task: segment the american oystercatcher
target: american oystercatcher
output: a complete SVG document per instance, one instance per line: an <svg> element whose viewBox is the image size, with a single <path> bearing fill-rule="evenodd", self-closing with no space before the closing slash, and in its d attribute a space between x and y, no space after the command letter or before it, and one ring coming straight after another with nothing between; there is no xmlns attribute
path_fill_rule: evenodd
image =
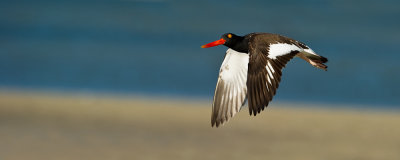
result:
<svg viewBox="0 0 400 160"><path fill-rule="evenodd" d="M275 34L267 33L253 33L243 36L239 36L232 33L225 33L219 40L200 46L203 48L213 47L222 44L229 47L227 51L219 73L219 77L217 83L213 100L211 121L211 125L218 127L226 122L238 112L248 99L249 114L255 116L267 107L275 94L281 79L282 70L290 59L296 56L302 58L313 66L327 71L327 67L325 64L328 60L324 57L317 54L305 44L287 37Z"/></svg>

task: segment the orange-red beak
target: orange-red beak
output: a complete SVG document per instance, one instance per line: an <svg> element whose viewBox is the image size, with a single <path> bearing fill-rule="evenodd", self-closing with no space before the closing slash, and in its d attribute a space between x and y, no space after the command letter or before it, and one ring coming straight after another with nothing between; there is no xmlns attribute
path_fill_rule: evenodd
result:
<svg viewBox="0 0 400 160"><path fill-rule="evenodd" d="M202 46L201 47L201 48L205 48L214 47L215 46L224 44L226 41L227 40L225 40L221 38L221 39L207 44Z"/></svg>

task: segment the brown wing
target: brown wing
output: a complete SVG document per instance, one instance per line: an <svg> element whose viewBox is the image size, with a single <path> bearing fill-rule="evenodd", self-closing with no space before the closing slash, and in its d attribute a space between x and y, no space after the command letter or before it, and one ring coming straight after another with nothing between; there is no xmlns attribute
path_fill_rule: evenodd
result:
<svg viewBox="0 0 400 160"><path fill-rule="evenodd" d="M269 53L270 49L271 43L278 43L276 42L271 42L271 38L266 35L261 34L257 35L253 35L249 42L249 53L250 55L249 59L247 81L248 99L249 111L251 116L251 114L255 115L264 109L272 99L275 94L281 80L282 70L285 66L299 51L295 49L288 49L287 53L281 54L274 54ZM272 58L267 55L277 55ZM282 52L282 50L280 49L276 51Z"/></svg>

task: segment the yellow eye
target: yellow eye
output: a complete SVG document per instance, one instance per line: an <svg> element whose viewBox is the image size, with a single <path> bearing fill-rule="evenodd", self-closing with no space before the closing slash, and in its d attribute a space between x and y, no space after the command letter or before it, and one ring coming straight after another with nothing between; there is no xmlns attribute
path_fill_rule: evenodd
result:
<svg viewBox="0 0 400 160"><path fill-rule="evenodd" d="M232 38L232 34L228 34L227 36L228 38Z"/></svg>

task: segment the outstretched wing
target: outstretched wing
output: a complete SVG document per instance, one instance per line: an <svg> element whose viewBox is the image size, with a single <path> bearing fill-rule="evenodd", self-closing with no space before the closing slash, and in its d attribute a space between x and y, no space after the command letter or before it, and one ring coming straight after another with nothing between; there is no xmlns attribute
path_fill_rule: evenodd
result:
<svg viewBox="0 0 400 160"><path fill-rule="evenodd" d="M257 34L252 36L249 42L249 56L248 74L247 81L248 97L248 101L250 116L251 114L255 115L264 109L272 99L275 94L281 80L282 70L285 66L295 55L303 50L299 44L296 44L297 41L292 40L282 36L271 34Z"/></svg>
<svg viewBox="0 0 400 160"><path fill-rule="evenodd" d="M218 80L215 91L213 104L212 108L212 112L211 121L212 126L216 125L216 127L226 122L238 112L239 112L245 101L247 93L246 84L248 63L249 61L249 55L246 53L241 53L236 51L232 49L228 49L224 60L221 67Z"/></svg>

